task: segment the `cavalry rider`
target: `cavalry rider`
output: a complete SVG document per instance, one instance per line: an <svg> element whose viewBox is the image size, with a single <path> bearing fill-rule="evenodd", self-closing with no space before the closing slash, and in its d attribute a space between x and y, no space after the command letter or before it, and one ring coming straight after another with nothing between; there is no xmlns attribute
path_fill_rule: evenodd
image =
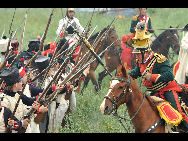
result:
<svg viewBox="0 0 188 141"><path fill-rule="evenodd" d="M157 96L169 102L170 102L171 106L176 110L182 115L183 119L182 123L185 128L185 130L188 130L188 117L182 111L179 101L177 92L182 92L182 90L179 85L174 78L172 68L171 68L168 60L165 56L155 53L151 50L149 40L151 35L152 34L148 35L145 34L146 30L145 21L138 23L136 27L136 34L134 38L133 39L134 43L133 45L134 49L132 53L135 53L137 60L136 59L137 67L128 73L133 78L137 79L138 77L142 77L143 79L143 85L147 87L147 90L152 93L149 94L152 96Z"/></svg>
<svg viewBox="0 0 188 141"><path fill-rule="evenodd" d="M131 25L130 32L133 34L122 35L121 39L122 43L122 47L124 48L121 55L122 55L122 62L124 66L126 69L130 69L135 67L134 62L135 58L134 54L131 54L132 50L133 50L132 45L133 42L132 39L135 35L135 31L137 23L143 21L147 22L146 23L146 31L148 31L148 29L152 29L151 22L151 17L146 15L147 8L139 8L139 15L133 16L131 23ZM153 33L153 30L149 30L149 32Z"/></svg>
<svg viewBox="0 0 188 141"><path fill-rule="evenodd" d="M148 29L152 29L151 22L151 17L146 15L147 9L148 8L139 8L139 15L133 16L131 24L130 32L133 33L135 33L136 26L138 22L145 21L146 25L146 31L148 31ZM155 32L153 30L149 30L150 34L151 33Z"/></svg>
<svg viewBox="0 0 188 141"><path fill-rule="evenodd" d="M153 33L154 31L150 29L152 29L151 22L151 17L146 15L147 9L148 8L139 8L139 15L133 16L131 23L131 25L130 32L133 34L123 35L121 39L123 43L124 42L127 42L129 38L130 39L133 39L131 38L135 37L135 32L136 26L138 22L145 21L146 25L146 31L150 31L148 32Z"/></svg>
<svg viewBox="0 0 188 141"><path fill-rule="evenodd" d="M78 19L74 17L75 13L75 12L74 8L68 8L67 11L66 16L62 19L59 21L59 26L56 32L56 34L65 37L66 40L70 39L69 42L69 47L70 47L76 43L79 39L79 38L76 34L72 36L73 32L74 34L74 29L78 29L76 30L81 34L85 33L84 32L84 28L80 25L80 23Z"/></svg>

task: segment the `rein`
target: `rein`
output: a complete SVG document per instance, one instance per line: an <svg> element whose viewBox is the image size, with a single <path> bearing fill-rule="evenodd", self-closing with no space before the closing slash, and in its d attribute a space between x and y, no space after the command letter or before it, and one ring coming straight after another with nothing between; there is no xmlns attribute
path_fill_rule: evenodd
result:
<svg viewBox="0 0 188 141"><path fill-rule="evenodd" d="M173 59L174 55L174 53L171 53L167 48L162 45L162 43L158 40L158 36L154 33L153 33L156 38L156 39L163 48L168 52L170 59ZM178 46L179 44L180 43L175 44L174 45L171 39L169 31L168 32L167 41L169 40L171 44L172 50L174 50L177 44ZM166 43L167 43L168 42L166 42ZM171 57L171 55L172 55L172 56Z"/></svg>
<svg viewBox="0 0 188 141"><path fill-rule="evenodd" d="M112 77L111 80L118 80L123 82L127 82L127 84L121 95L115 100L108 96L106 96L103 98L109 99L112 103L113 104L112 111L116 111L111 113L115 116L119 118L118 120L127 132L128 134L128 131L123 124L121 120L124 120L126 124L128 120L129 121L132 121L136 116L140 110L143 105L145 97L146 94L144 93L142 102L138 109L135 113L131 118L132 119L128 119L124 118L126 113L127 113L127 108L125 111L123 117L118 114L117 111L118 107L117 106L117 102L121 99L123 99L121 98L127 97L128 93L130 93L129 99L127 103L125 98L125 103L128 104L129 104L131 98L132 90L130 89L131 79L129 75L128 78L129 79L126 79L118 77ZM160 118L157 122L150 126L144 133L150 133L152 132L160 126L164 122L163 118ZM129 127L128 126L130 132L130 125ZM112 87L111 87L108 89L112 89ZM111 92L113 96L114 97L113 93ZM125 96L123 97L123 96L125 93Z"/></svg>
<svg viewBox="0 0 188 141"><path fill-rule="evenodd" d="M127 103L125 98L125 103L128 104L129 104L131 99L132 91L130 88L131 80L130 76L128 76L128 79L126 79L118 77L112 77L111 80L118 80L123 82L127 82L127 84L125 88L119 97L115 100L108 96L106 96L103 98L109 99L112 103L113 105L112 110L116 112L112 112L113 115L119 118L120 119L118 119L121 124L127 132L128 132L124 125L123 124L121 120L123 119L125 122L128 121L132 121L138 113L140 110L144 102L145 96L145 94L144 94L142 103L141 104L138 109L130 120L125 118L124 117L127 112L127 108L125 111L125 113L122 118L119 114L118 116L117 109L118 109L117 104L119 100L123 98L126 97L127 97L128 93L130 93L129 99ZM126 95L123 97L124 93ZM113 98L114 96L112 92ZM111 88L110 88L108 89L113 89Z"/></svg>
<svg viewBox="0 0 188 141"><path fill-rule="evenodd" d="M110 45L112 43L110 39L110 34L109 36L110 33L107 34L109 35L104 35L106 36L105 40L106 38L104 45L104 46L108 46L107 40L108 41L109 40ZM114 47L121 45L121 41L119 44L111 46L112 48L116 48ZM114 29L111 33L113 33L111 34L116 33L116 31ZM111 28L111 30L112 30L112 29Z"/></svg>

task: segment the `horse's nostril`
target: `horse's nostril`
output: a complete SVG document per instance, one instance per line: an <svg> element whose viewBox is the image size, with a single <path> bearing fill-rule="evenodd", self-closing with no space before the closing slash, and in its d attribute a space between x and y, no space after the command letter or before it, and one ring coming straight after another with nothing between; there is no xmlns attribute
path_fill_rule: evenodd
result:
<svg viewBox="0 0 188 141"><path fill-rule="evenodd" d="M108 106L105 106L104 110L104 114L107 115L108 113Z"/></svg>
<svg viewBox="0 0 188 141"><path fill-rule="evenodd" d="M106 112L108 110L108 106L106 106L105 109Z"/></svg>

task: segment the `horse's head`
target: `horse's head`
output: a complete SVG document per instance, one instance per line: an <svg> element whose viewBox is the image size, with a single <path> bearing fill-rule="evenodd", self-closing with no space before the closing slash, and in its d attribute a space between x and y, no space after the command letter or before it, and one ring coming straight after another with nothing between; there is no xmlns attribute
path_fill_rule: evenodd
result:
<svg viewBox="0 0 188 141"><path fill-rule="evenodd" d="M178 31L176 30L168 30L168 33L167 40L170 45L175 53L178 54L179 54L180 49L179 38ZM178 25L176 28L177 28L180 26ZM172 28L171 25L170 28Z"/></svg>
<svg viewBox="0 0 188 141"><path fill-rule="evenodd" d="M121 42L118 38L118 36L115 30L115 25L114 27L110 29L109 34L108 33L106 40L107 38L107 44L109 45L115 41L116 41L113 45L114 48L115 46L115 50L119 53L121 53L123 50Z"/></svg>
<svg viewBox="0 0 188 141"><path fill-rule="evenodd" d="M126 70L124 66L120 65L117 68L117 73L116 77L112 78L112 80L109 85L109 89L107 94L104 98L104 100L101 105L100 107L102 114L106 115L110 115L111 114L113 110L117 109L121 104L129 102L130 98L129 100L130 91L129 91L131 80L130 76L128 76Z"/></svg>

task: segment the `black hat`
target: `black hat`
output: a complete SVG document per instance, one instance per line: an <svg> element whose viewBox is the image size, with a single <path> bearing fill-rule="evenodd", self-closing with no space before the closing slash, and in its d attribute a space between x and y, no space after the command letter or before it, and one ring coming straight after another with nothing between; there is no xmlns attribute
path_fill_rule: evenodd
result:
<svg viewBox="0 0 188 141"><path fill-rule="evenodd" d="M28 45L29 49L28 50L29 52L33 51L37 52L39 50L40 46L40 40L37 38L33 38L29 40L29 44Z"/></svg>
<svg viewBox="0 0 188 141"><path fill-rule="evenodd" d="M21 57L22 57L26 60L27 60L31 59L34 53L32 52L27 51L23 51L21 55Z"/></svg>
<svg viewBox="0 0 188 141"><path fill-rule="evenodd" d="M58 60L58 63L61 64L63 63L66 58L66 56L62 57L61 56Z"/></svg>
<svg viewBox="0 0 188 141"><path fill-rule="evenodd" d="M36 58L35 62L39 70L39 72L41 72L48 67L48 66L50 62L49 58L46 56L39 55L38 57L37 55L37 60Z"/></svg>
<svg viewBox="0 0 188 141"><path fill-rule="evenodd" d="M57 51L59 51L63 45L64 45L67 40L64 38L62 39L60 39L60 44ZM66 49L70 47L69 46L68 42L64 48L63 48L62 52L66 50ZM56 44L58 45L59 44L59 40Z"/></svg>
<svg viewBox="0 0 188 141"><path fill-rule="evenodd" d="M22 81L23 81L23 80L20 75L19 70L14 64L11 68L7 68L7 67L1 72L0 77L1 78L3 79L7 86L11 86L16 83Z"/></svg>

